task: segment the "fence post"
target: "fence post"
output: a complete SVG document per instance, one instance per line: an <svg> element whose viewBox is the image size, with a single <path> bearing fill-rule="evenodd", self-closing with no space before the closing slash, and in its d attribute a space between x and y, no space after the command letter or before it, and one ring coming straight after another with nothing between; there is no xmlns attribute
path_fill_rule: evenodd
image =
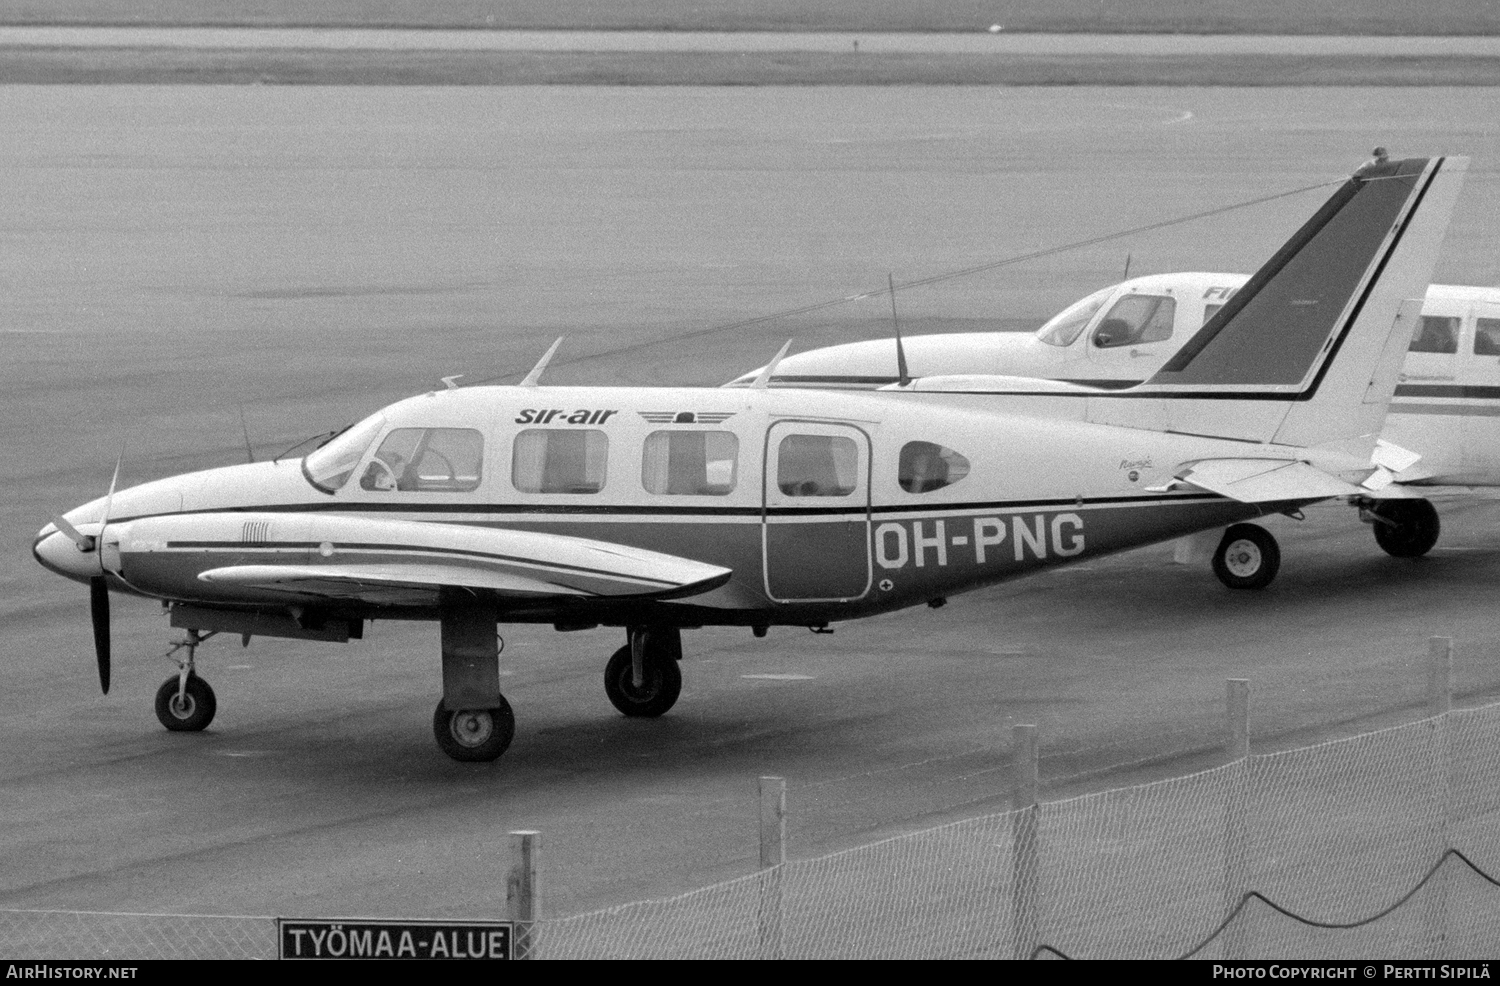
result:
<svg viewBox="0 0 1500 986"><path fill-rule="evenodd" d="M783 865L786 859L786 782L782 777L762 776L759 780L759 801L760 865L762 872L759 905L759 941L761 958L783 959L783 901L781 881Z"/></svg>
<svg viewBox="0 0 1500 986"><path fill-rule="evenodd" d="M1038 821L1038 750L1037 729L1036 725L1015 725L1013 729L1015 809L1013 817L1013 959L1028 960L1039 943L1038 898L1039 894Z"/></svg>
<svg viewBox="0 0 1500 986"><path fill-rule="evenodd" d="M1248 820L1246 816L1249 756L1249 680L1228 678L1226 692L1226 753L1230 760L1224 822L1224 915L1238 905L1247 888ZM1223 957L1227 959L1245 958L1247 950L1246 911L1242 910L1223 932Z"/></svg>
<svg viewBox="0 0 1500 986"><path fill-rule="evenodd" d="M511 955L513 959L523 960L535 957L537 944L536 923L539 919L541 904L541 891L538 875L538 867L542 833L531 830L517 830L510 833L511 863L506 882L507 919L513 922Z"/></svg>
<svg viewBox="0 0 1500 986"><path fill-rule="evenodd" d="M1451 685L1453 638L1434 636L1429 639L1428 682L1427 690L1428 710L1429 717L1439 716L1451 711Z"/></svg>
<svg viewBox="0 0 1500 986"><path fill-rule="evenodd" d="M1429 637L1427 699L1433 737L1433 791L1437 814L1435 840L1440 859L1449 848L1451 754L1448 715L1452 706L1452 672L1453 640L1449 637ZM1432 944L1431 958L1445 958L1451 888L1451 867L1444 865L1430 884L1431 891L1426 914L1429 940Z"/></svg>

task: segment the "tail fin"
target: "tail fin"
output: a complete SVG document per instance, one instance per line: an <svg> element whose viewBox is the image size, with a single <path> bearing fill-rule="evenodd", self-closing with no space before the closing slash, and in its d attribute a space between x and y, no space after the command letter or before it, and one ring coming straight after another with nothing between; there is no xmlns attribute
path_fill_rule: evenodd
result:
<svg viewBox="0 0 1500 986"><path fill-rule="evenodd" d="M1424 296L1457 196L1467 158L1409 159L1366 168L1344 185L1155 376L1129 391L1090 400L1089 421L1294 446L1372 445L1382 424L1415 323L1411 305L1402 313L1402 300Z"/></svg>

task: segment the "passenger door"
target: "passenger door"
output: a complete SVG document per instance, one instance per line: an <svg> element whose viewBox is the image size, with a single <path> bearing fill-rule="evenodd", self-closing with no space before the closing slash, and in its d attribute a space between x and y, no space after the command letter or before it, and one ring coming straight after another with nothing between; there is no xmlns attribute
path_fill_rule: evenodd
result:
<svg viewBox="0 0 1500 986"><path fill-rule="evenodd" d="M777 602L847 601L861 598L870 590L872 565L870 554L870 439L864 430L853 426L818 422L780 421L772 423L766 435L763 499L763 570L766 595Z"/></svg>

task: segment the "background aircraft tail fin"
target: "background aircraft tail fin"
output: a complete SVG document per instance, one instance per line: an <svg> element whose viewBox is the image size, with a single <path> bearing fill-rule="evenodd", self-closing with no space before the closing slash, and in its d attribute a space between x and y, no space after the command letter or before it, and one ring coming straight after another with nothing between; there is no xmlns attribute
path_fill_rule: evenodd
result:
<svg viewBox="0 0 1500 986"><path fill-rule="evenodd" d="M1417 306L1402 306L1405 300L1423 298L1457 197L1467 158L1406 159L1368 168L1346 182L1178 353L1145 383L1116 395L1090 399L1089 421L1294 446L1374 446L1416 323Z"/></svg>

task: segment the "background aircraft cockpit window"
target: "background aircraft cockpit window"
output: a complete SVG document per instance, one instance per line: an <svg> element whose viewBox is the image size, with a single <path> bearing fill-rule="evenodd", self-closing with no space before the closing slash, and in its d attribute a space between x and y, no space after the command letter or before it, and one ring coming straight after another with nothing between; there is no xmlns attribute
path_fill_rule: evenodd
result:
<svg viewBox="0 0 1500 986"><path fill-rule="evenodd" d="M1036 333L1037 340L1052 346L1065 347L1072 344L1115 289L1111 287L1096 292L1070 305L1043 325Z"/></svg>
<svg viewBox="0 0 1500 986"><path fill-rule="evenodd" d="M1481 318L1476 319L1476 330L1473 351L1475 355L1500 355L1500 318Z"/></svg>
<svg viewBox="0 0 1500 986"><path fill-rule="evenodd" d="M1111 348L1165 340L1171 337L1175 315L1175 301L1170 297L1134 294L1121 298L1111 309L1094 333L1093 342L1096 347Z"/></svg>
<svg viewBox="0 0 1500 986"><path fill-rule="evenodd" d="M385 425L384 416L376 414L358 423L305 457L301 467L304 475L313 486L332 494L345 484L370 445Z"/></svg>
<svg viewBox="0 0 1500 986"><path fill-rule="evenodd" d="M1460 318L1456 316L1436 316L1422 315L1420 325L1408 351L1415 352L1453 354L1457 353Z"/></svg>
<svg viewBox="0 0 1500 986"><path fill-rule="evenodd" d="M846 496L854 492L858 484L857 472L859 457L857 444L851 438L840 436L792 434L782 439L778 451L777 480L779 489L788 496L807 497Z"/></svg>
<svg viewBox="0 0 1500 986"><path fill-rule="evenodd" d="M455 428L398 428L388 434L366 467L360 479L361 488L374 491L465 492L478 488L481 478L483 439L478 430Z"/></svg>
<svg viewBox="0 0 1500 986"><path fill-rule="evenodd" d="M512 483L516 490L525 493L560 494L592 494L601 492L605 482L609 440L603 430L567 429L526 429L517 434L513 448Z"/></svg>
<svg viewBox="0 0 1500 986"><path fill-rule="evenodd" d="M667 495L700 495L721 496L729 494L735 489L738 440L733 433L722 431L707 431L663 430L650 433L644 442L642 468L642 484L647 493Z"/></svg>
<svg viewBox="0 0 1500 986"><path fill-rule="evenodd" d="M953 450L930 442L914 441L903 446L900 454L898 468L898 482L902 489L911 493L925 493L953 485L968 475L970 468L967 458Z"/></svg>

